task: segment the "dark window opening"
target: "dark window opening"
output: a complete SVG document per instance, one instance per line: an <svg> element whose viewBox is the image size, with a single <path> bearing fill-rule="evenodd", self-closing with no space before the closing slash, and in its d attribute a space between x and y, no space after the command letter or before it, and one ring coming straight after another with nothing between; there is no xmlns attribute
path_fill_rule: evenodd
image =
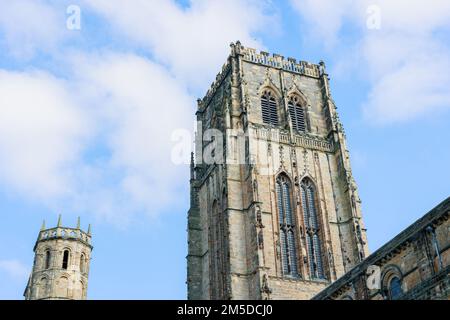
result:
<svg viewBox="0 0 450 320"><path fill-rule="evenodd" d="M398 277L394 277L390 282L389 288L390 298L393 300L400 298L403 293L400 280Z"/></svg>
<svg viewBox="0 0 450 320"><path fill-rule="evenodd" d="M269 91L265 91L262 96L261 99L261 104L262 118L264 123L276 126L278 126L279 123L278 116L277 104L275 98L271 92Z"/></svg>
<svg viewBox="0 0 450 320"><path fill-rule="evenodd" d="M45 269L49 269L50 267L51 254L49 250L48 249L45 253Z"/></svg>
<svg viewBox="0 0 450 320"><path fill-rule="evenodd" d="M306 132L306 125L304 108L301 105L298 99L298 97L291 97L288 103L288 107L292 125L294 130L295 130L299 132Z"/></svg>
<svg viewBox="0 0 450 320"><path fill-rule="evenodd" d="M67 269L68 268L69 256L69 251L67 250L65 250L63 254L63 260L62 267L63 269Z"/></svg>

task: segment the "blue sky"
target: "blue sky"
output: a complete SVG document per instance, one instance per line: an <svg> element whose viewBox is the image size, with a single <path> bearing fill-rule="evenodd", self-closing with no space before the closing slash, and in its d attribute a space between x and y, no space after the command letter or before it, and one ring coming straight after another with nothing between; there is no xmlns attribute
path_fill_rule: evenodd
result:
<svg viewBox="0 0 450 320"><path fill-rule="evenodd" d="M449 127L450 117L450 5L447 1L398 0L360 1L341 0L229 1L131 1L105 0L88 1L0 0L0 299L21 299L33 259L32 249L43 218L49 226L56 224L58 214L63 214L63 224L74 227L80 215L83 228L92 223L94 248L88 294L90 299L181 299L186 297L186 213L189 203L188 166L172 162L173 131L192 132L196 99L204 94L229 53L229 43L239 39L244 45L313 62L324 60L331 78L331 90L347 134L353 170L359 189L371 252L375 250L449 195L450 169ZM81 10L81 29L67 29L68 5L77 5Z"/></svg>

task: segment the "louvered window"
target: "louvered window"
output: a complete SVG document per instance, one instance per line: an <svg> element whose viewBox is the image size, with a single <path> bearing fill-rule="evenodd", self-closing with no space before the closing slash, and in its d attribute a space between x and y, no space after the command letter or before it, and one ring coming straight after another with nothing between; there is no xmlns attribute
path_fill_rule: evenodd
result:
<svg viewBox="0 0 450 320"><path fill-rule="evenodd" d="M315 189L312 183L309 179L302 180L301 189L301 194L304 220L306 232L306 238L308 261L311 278L316 279L325 279L322 257L322 251L320 235L320 227L317 213L315 197Z"/></svg>
<svg viewBox="0 0 450 320"><path fill-rule="evenodd" d="M297 96L293 96L289 99L288 106L289 112L293 128L295 130L299 132L305 132L306 130L306 125L304 108L301 105L298 97Z"/></svg>
<svg viewBox="0 0 450 320"><path fill-rule="evenodd" d="M273 94L269 91L265 91L262 96L261 99L261 104L262 118L264 123L276 126L278 126L279 122L278 117L278 113L276 100Z"/></svg>
<svg viewBox="0 0 450 320"><path fill-rule="evenodd" d="M295 229L295 221L292 209L291 200L290 184L286 176L280 176L277 180L276 187L280 229L280 243L282 266L283 274L289 276L298 277L298 268Z"/></svg>

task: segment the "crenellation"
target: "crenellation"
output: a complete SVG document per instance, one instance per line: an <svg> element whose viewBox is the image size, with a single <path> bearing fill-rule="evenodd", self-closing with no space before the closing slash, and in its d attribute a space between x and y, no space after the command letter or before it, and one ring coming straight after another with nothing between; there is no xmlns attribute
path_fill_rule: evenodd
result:
<svg viewBox="0 0 450 320"><path fill-rule="evenodd" d="M35 257L33 267L24 295L26 300L81 300L87 298L87 288L92 248L91 239L92 238L90 226L87 232L81 230L79 219L76 228L62 227L61 216L58 219L57 227L51 228L45 228L45 223L43 223L34 247Z"/></svg>
<svg viewBox="0 0 450 320"><path fill-rule="evenodd" d="M189 233L201 232L200 242L189 246L189 258L199 246L206 254L196 260L188 259L188 298L221 299L230 297L234 299L308 299L346 271L358 258L355 228L340 224L343 218L352 216L351 210L361 210L351 207L346 191L350 189L350 179L343 179L344 160L341 145L345 145L343 134L330 134L330 117L335 113L334 109L324 113L324 65L316 65L275 54L271 56L266 52L260 52L237 43L231 45L231 53L226 62L230 69L224 68L201 103L197 118L201 123L201 134L210 128L219 129L225 137L224 148L227 152L224 163L196 165L195 181L190 181L196 188L190 190L199 195L198 208L190 207L201 216L202 231L189 228ZM264 114L262 96L271 92L271 109ZM280 176L290 189L280 201ZM280 218L281 210L291 212L289 224ZM290 252L292 273L286 268L287 250ZM203 154L207 145L199 141L197 154ZM227 243L229 259L224 259L223 242ZM293 115L291 96L298 97ZM224 285L220 274L228 285L228 293L221 292ZM227 198L225 203L219 193L226 188ZM286 230L294 230L289 236L289 250L287 246ZM226 227L226 238L216 231ZM294 115L302 125L294 127L293 120ZM238 140L239 135L245 137L245 145ZM268 124L269 112L271 118L278 121ZM304 215L316 215L313 221ZM311 193L306 200L306 187Z"/></svg>

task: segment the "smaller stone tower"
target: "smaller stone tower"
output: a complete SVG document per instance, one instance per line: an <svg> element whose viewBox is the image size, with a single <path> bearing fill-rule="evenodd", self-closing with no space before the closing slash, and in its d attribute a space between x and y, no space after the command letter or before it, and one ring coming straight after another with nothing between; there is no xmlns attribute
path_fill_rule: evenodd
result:
<svg viewBox="0 0 450 320"><path fill-rule="evenodd" d="M59 216L57 227L46 229L44 221L34 248L35 257L32 271L25 290L24 295L26 300L84 300L87 296L88 275L89 271L91 252L93 248L91 244L91 229L90 224L87 232L81 231L79 217L76 228L63 227L61 223L61 216Z"/></svg>

